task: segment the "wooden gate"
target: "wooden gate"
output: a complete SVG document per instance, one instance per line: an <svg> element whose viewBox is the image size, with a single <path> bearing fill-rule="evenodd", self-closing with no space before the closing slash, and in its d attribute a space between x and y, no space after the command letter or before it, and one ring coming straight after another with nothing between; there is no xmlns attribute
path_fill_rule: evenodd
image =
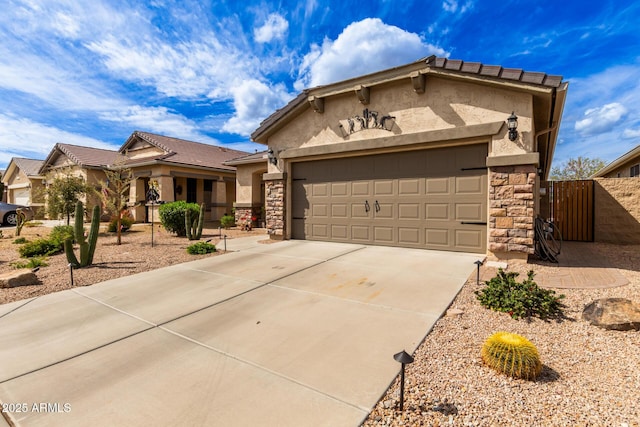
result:
<svg viewBox="0 0 640 427"><path fill-rule="evenodd" d="M594 240L594 184L593 180L577 180L573 181L560 181L552 182L552 191L550 203L551 218L562 234L562 239L568 241L586 241L590 242Z"/></svg>

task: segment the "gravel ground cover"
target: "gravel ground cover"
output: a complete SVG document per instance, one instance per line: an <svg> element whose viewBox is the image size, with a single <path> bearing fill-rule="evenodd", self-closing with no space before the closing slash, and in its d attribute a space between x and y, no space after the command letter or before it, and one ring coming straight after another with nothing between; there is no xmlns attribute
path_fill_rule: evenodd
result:
<svg viewBox="0 0 640 427"><path fill-rule="evenodd" d="M554 289L565 296L565 319L560 321L514 320L507 314L494 312L480 306L473 291L479 289L474 272L450 307L463 313L443 316L414 354L415 362L406 366L404 412L399 411L399 381L395 380L365 422L363 426L441 426L640 426L640 331L607 331L582 321L582 308L595 299L609 297L620 297L640 302L640 246L621 246L593 243L596 253L610 266L616 268L630 281L630 285L605 289ZM480 350L485 338L500 330L522 334L537 346L544 366L542 373L535 381L516 380L500 374L483 364L480 358ZM554 265L513 263L507 270L520 272L519 280L525 278L527 270L532 269L538 274L554 274L558 268ZM483 267L482 278L491 278L496 270Z"/></svg>
<svg viewBox="0 0 640 427"><path fill-rule="evenodd" d="M136 225L130 230L122 234L122 244L117 246L115 233L101 233L98 240L93 266L73 270L74 286L88 286L99 282L210 256L219 256L224 254L224 245L220 238L220 231L216 228L204 228L201 241L209 240L216 245L218 252L206 255L191 255L186 252L186 247L197 241L190 241L185 237L178 237L166 231L156 223L153 234L153 248L151 244L151 225ZM46 258L47 266L41 267L36 274L42 285L0 289L0 304L34 297L71 288L70 272L65 254L61 253ZM10 263L26 260L20 258L18 251L20 245L15 243L15 229L2 228L4 238L0 238L0 273L16 270ZM30 241L50 235L51 228L42 226L23 228L20 236ZM264 229L255 229L251 231L244 231L236 229L221 230L228 239L256 234L265 234L265 242L268 237ZM101 229L107 228L105 224Z"/></svg>

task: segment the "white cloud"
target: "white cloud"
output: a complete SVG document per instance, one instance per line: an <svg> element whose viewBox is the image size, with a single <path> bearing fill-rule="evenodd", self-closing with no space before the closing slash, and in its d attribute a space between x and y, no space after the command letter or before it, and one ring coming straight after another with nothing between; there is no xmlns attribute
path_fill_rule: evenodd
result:
<svg viewBox="0 0 640 427"><path fill-rule="evenodd" d="M640 138L640 129L630 129L628 128L624 130L622 135L624 139L625 138L633 139L636 138Z"/></svg>
<svg viewBox="0 0 640 427"><path fill-rule="evenodd" d="M575 125L575 130L584 135L591 135L603 133L612 130L612 127L621 121L627 112L627 110L621 103L614 102L605 105L599 108L593 108L586 110L584 114L585 118L576 122Z"/></svg>
<svg viewBox="0 0 640 427"><path fill-rule="evenodd" d="M223 130L227 132L243 135L248 135L258 127L261 121L277 109L283 106L292 97L287 91L285 87L281 84L271 87L264 83L254 79L244 81L231 89L234 99L235 115L226 122L223 126Z"/></svg>
<svg viewBox="0 0 640 427"><path fill-rule="evenodd" d="M473 3L470 1L465 2L461 7L457 0L443 0L442 7L446 12L455 13L459 10L461 14L465 13L468 10L473 7Z"/></svg>
<svg viewBox="0 0 640 427"><path fill-rule="evenodd" d="M288 21L280 15L276 13L271 13L268 17L265 23L261 27L254 29L254 39L259 43L268 43L275 39L279 39L283 38L288 29L289 25Z"/></svg>
<svg viewBox="0 0 640 427"><path fill-rule="evenodd" d="M0 113L0 157L5 164L9 162L11 157L27 157L39 159L45 159L57 142L113 150L119 147L102 141L70 132L54 127L23 118Z"/></svg>
<svg viewBox="0 0 640 427"><path fill-rule="evenodd" d="M408 63L431 54L443 55L447 53L442 49L424 42L418 34L408 32L397 27L385 24L379 18L369 18L353 23L346 27L335 41L326 39L321 46L313 45L311 50L303 59L299 72L298 79L293 86L298 90L305 88L330 83Z"/></svg>

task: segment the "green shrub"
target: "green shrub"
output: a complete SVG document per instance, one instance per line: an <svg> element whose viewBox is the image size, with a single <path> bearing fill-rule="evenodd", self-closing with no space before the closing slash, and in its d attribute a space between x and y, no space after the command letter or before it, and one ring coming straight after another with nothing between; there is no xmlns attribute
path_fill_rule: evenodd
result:
<svg viewBox="0 0 640 427"><path fill-rule="evenodd" d="M177 201L159 205L159 211L160 219L163 226L169 232L175 233L179 236L186 236L185 219L185 212L188 208L191 212L191 216L195 217L199 214L200 206L195 203L188 203L184 201Z"/></svg>
<svg viewBox="0 0 640 427"><path fill-rule="evenodd" d="M126 231L131 228L134 221L133 217L127 212L121 219L121 223L122 231ZM116 232L117 228L117 217L113 216L110 220L107 230L109 232Z"/></svg>
<svg viewBox="0 0 640 427"><path fill-rule="evenodd" d="M25 244L19 248L19 252L22 258L28 258L40 256L46 256L55 254L61 251L61 249L56 243L46 239L41 238Z"/></svg>
<svg viewBox="0 0 640 427"><path fill-rule="evenodd" d="M553 317L561 317L563 305L560 301L565 295L556 295L555 291L540 288L533 280L534 274L532 270L528 272L527 279L520 283L515 279L519 274L515 272L505 272L500 268L497 275L489 281L484 289L474 292L482 306L496 311L510 314L512 318L517 319L525 317L538 317L542 319Z"/></svg>
<svg viewBox="0 0 640 427"><path fill-rule="evenodd" d="M28 240L27 239L23 237L19 237L13 241L13 244L23 244L28 242Z"/></svg>
<svg viewBox="0 0 640 427"><path fill-rule="evenodd" d="M27 261L17 261L10 264L15 268L30 268L43 267L48 265L45 261L45 257L35 257L31 258Z"/></svg>
<svg viewBox="0 0 640 427"><path fill-rule="evenodd" d="M481 350L481 358L487 365L500 372L515 378L519 378L532 380L539 375L542 369L542 365L537 348L528 340L524 337L517 334L501 331L490 336L485 342Z"/></svg>
<svg viewBox="0 0 640 427"><path fill-rule="evenodd" d="M60 225L54 227L49 235L48 240L59 247L61 251L63 249L64 241L69 238L74 240L74 231L73 226L68 225Z"/></svg>
<svg viewBox="0 0 640 427"><path fill-rule="evenodd" d="M235 221L235 220L234 216L225 214L225 215L221 217L220 222L222 227L226 229L234 225Z"/></svg>
<svg viewBox="0 0 640 427"><path fill-rule="evenodd" d="M205 242L198 242L187 247L186 249L188 253L193 255L202 254L206 254L216 252L216 249L215 245Z"/></svg>

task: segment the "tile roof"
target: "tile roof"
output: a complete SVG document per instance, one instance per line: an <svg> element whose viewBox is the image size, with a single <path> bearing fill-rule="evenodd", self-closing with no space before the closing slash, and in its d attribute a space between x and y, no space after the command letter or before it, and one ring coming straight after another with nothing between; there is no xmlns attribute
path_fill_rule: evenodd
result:
<svg viewBox="0 0 640 427"><path fill-rule="evenodd" d="M522 69L506 68L495 65L488 65L476 62L467 62L460 60L453 60L445 58L434 57L430 57L425 60L427 66L437 69L441 69L469 74L476 74L482 76L493 77L505 80L517 81L525 83L547 86L557 88L562 84L563 76L549 75L539 72L522 71Z"/></svg>
<svg viewBox="0 0 640 427"><path fill-rule="evenodd" d="M83 167L100 167L111 164L119 157L119 153L114 150L109 150L61 143L57 143L54 148L54 152L57 149L71 159L76 164Z"/></svg>
<svg viewBox="0 0 640 427"><path fill-rule="evenodd" d="M258 163L267 162L267 150L262 151L240 157L230 160L225 162L225 164L234 166L239 164L243 164Z"/></svg>
<svg viewBox="0 0 640 427"><path fill-rule="evenodd" d="M630 150L626 153L622 155L595 173L589 178L603 177L614 170L637 157L640 161L640 144L634 148Z"/></svg>
<svg viewBox="0 0 640 427"><path fill-rule="evenodd" d="M40 169L45 161L41 160L22 158L13 158L12 160L21 171L26 175L30 177L33 176L39 176Z"/></svg>
<svg viewBox="0 0 640 427"><path fill-rule="evenodd" d="M139 131L134 131L127 141L120 149L122 153L134 142L135 138L139 138L164 151L164 154L148 158L135 159L128 163L132 166L138 163L145 163L152 161L185 165L234 171L234 167L225 164L225 162L248 154L249 153L219 146L201 143Z"/></svg>

